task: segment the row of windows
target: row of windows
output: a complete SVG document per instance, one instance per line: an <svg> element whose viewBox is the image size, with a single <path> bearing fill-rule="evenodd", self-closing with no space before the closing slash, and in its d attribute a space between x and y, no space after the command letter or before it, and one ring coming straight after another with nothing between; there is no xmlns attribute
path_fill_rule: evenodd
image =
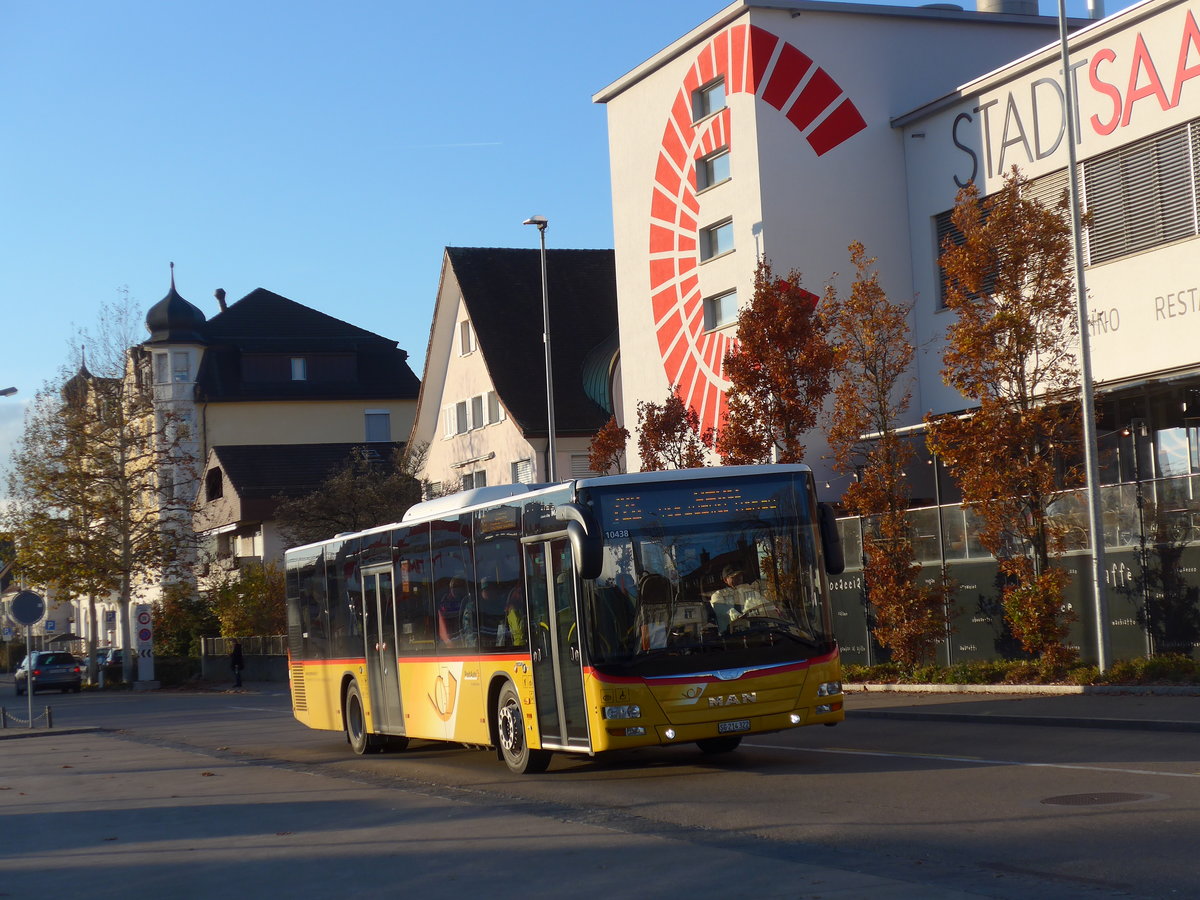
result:
<svg viewBox="0 0 1200 900"><path fill-rule="evenodd" d="M1195 119L1078 164L1081 204L1093 217L1084 234L1085 265L1096 265L1200 234L1200 119ZM1047 205L1055 204L1069 183L1065 168L1030 181L1030 195ZM935 216L937 243L935 254L940 257L942 242L948 237L956 241L962 239L951 221L951 210ZM945 294L945 279L939 268L943 302Z"/></svg>
<svg viewBox="0 0 1200 900"><path fill-rule="evenodd" d="M731 176L731 158L728 146L723 146L695 161L695 176L697 191L703 191L729 180ZM701 229L699 235L699 255L702 262L711 260L734 250L733 219L728 217ZM703 299L704 326L706 330L714 330L736 323L738 308L736 290L728 290ZM697 121L717 113L726 107L726 87L723 76L694 91L692 97L693 119Z"/></svg>
<svg viewBox="0 0 1200 900"><path fill-rule="evenodd" d="M542 555L538 551L522 552L521 536L561 526L553 517L554 503L566 501L566 493L521 504L514 504L325 545L303 559L294 557L288 562L287 583L290 649L294 659L363 656L366 642L394 636L396 652L403 655L431 654L453 648L473 648L485 653L525 646L524 562L543 567ZM382 603L365 602L378 590Z"/></svg>
<svg viewBox="0 0 1200 900"><path fill-rule="evenodd" d="M285 354L245 354L241 359L241 375L245 382L282 382L286 381L349 382L357 378L357 366L354 354L320 354L314 357L292 356ZM187 350L154 353L154 380L156 384L192 382L192 352Z"/></svg>
<svg viewBox="0 0 1200 900"><path fill-rule="evenodd" d="M495 391L491 391L486 394L477 395L471 398L443 408L442 412L444 437L448 438L503 421L505 417L505 412Z"/></svg>

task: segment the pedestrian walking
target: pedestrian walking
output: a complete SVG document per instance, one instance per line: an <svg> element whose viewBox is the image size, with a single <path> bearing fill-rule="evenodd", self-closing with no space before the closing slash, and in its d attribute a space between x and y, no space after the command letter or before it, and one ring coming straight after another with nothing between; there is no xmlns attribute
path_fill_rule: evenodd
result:
<svg viewBox="0 0 1200 900"><path fill-rule="evenodd" d="M236 688L242 687L242 672L244 668L244 659L242 647L239 640L234 639L232 649L230 653L230 662L232 670L234 674Z"/></svg>

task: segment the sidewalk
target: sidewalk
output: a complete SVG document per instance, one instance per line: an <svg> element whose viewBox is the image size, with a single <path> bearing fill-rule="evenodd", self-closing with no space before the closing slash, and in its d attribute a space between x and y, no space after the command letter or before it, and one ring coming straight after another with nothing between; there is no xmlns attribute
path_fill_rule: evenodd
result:
<svg viewBox="0 0 1200 900"><path fill-rule="evenodd" d="M932 685L845 684L847 718L883 718L917 720L966 721L1008 724L1188 732L1200 732L1200 686L1145 687L1137 686L1117 687Z"/></svg>

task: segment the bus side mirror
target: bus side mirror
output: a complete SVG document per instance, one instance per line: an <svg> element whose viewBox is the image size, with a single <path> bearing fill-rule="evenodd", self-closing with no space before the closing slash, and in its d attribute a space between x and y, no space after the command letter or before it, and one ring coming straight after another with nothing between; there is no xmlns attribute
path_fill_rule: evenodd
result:
<svg viewBox="0 0 1200 900"><path fill-rule="evenodd" d="M839 575L843 573L845 568L844 552L837 525L836 517L832 507L829 503L819 502L818 507L819 528L826 572L831 575Z"/></svg>
<svg viewBox="0 0 1200 900"><path fill-rule="evenodd" d="M575 503L559 504L554 511L557 519L565 521L569 539L571 543L576 571L581 579L593 579L599 577L603 563L602 542L589 513L585 508Z"/></svg>

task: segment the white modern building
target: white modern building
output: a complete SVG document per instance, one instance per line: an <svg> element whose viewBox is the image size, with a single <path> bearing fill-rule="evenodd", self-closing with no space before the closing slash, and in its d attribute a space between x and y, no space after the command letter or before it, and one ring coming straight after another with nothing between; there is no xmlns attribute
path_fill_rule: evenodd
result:
<svg viewBox="0 0 1200 900"><path fill-rule="evenodd" d="M942 4L919 8L738 0L594 96L608 111L621 350L623 424L632 429L638 400L661 400L675 383L706 426L719 424L723 409L722 358L731 345L738 307L750 296L756 262L765 255L779 273L798 268L816 294L827 283L848 288L848 243L862 240L890 296L915 300L911 324L919 355L914 367L913 424L927 412L955 412L969 405L941 381L941 346L950 313L943 308L937 256L958 189L973 179L984 195L998 186L1004 172L1016 164L1048 199L1067 186L1067 135L1075 138L1082 198L1093 219L1084 239L1093 369L1095 375L1113 646L1121 656L1171 644L1194 648L1200 635L1195 603L1200 535L1200 356L1190 323L1200 322L1200 4L1195 0L1147 0L1100 21L1070 21L1070 93L1079 113L1069 128L1056 19L1027 14L1032 4L1001 3L986 13ZM913 474L919 552L926 564L955 566L961 616L946 649L950 660L1006 653L993 574L949 481L934 463ZM1180 549L1155 564L1177 594L1175 638L1147 627L1147 587L1133 549L1151 531ZM849 659L871 655L858 579L852 570L838 584L843 649ZM1080 619L1072 638L1088 651L1090 637L1085 531L1073 562ZM812 436L807 462L826 472L820 435ZM831 472L828 500L841 493Z"/></svg>

